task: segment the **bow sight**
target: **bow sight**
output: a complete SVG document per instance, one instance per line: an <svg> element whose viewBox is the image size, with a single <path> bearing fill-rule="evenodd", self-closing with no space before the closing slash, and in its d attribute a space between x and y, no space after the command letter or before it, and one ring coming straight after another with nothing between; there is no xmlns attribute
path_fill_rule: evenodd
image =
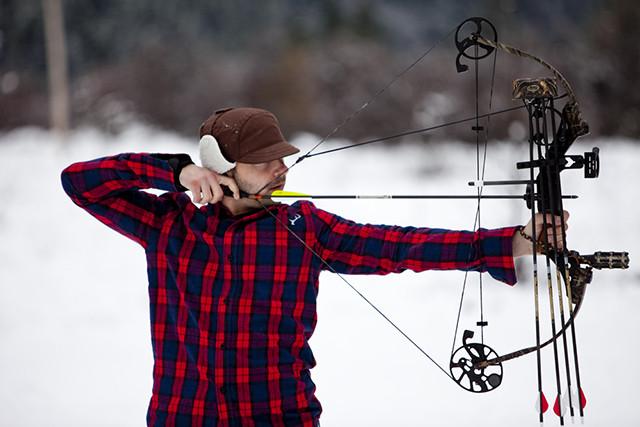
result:
<svg viewBox="0 0 640 427"><path fill-rule="evenodd" d="M599 149L595 147L582 155L568 155L567 151L576 139L589 133L588 124L582 119L578 103L571 87L559 71L545 61L521 50L499 42L494 24L483 18L475 17L466 20L458 26L455 37L457 50L456 69L461 73L470 68L461 62L463 57L474 62L477 88L478 82L478 61L500 50L520 57L534 60L549 70L553 76L533 79L515 79L512 88L513 99L522 101L527 112L529 132L529 160L516 163L516 169L529 170L529 179L509 181L485 181L479 177L477 181L468 184L478 186L479 201L483 185L526 185L524 198L530 211L534 228L532 234L541 238L532 240L536 335L536 345L500 356L483 342L478 343L470 342L475 333L469 330L464 331L461 347L451 352L450 371L453 379L463 388L472 392L488 392L502 384L502 362L537 351L539 402L546 402L542 389L540 350L552 342L554 350L556 398L554 407L562 426L564 411L562 402L559 352L556 340L561 337L564 351L564 367L567 389L572 390L572 379L566 334L571 333L574 370L579 400L580 417L586 401L581 387L574 321L582 303L586 286L592 280L592 269L628 268L629 261L628 252L597 252L591 255L583 255L567 249L563 211L563 198L560 174L565 169L584 169L584 178L597 178L600 172ZM549 298L552 336L542 344L540 337L537 253L544 255ZM560 312L561 330L556 330L555 303L551 263L555 264L555 272L557 287L557 306ZM548 240L546 229L553 229L553 242L562 242L562 250L555 249ZM483 128L477 120L472 128L478 139ZM575 415L571 391L567 397L571 416ZM556 100L569 99L560 111L556 106ZM543 421L544 405L539 404L539 419ZM564 304L568 305L569 317L565 322ZM483 328L488 324L482 319L477 325ZM567 92L559 96L558 85ZM557 228L563 230L561 235L554 234ZM552 214L539 217L537 213Z"/></svg>

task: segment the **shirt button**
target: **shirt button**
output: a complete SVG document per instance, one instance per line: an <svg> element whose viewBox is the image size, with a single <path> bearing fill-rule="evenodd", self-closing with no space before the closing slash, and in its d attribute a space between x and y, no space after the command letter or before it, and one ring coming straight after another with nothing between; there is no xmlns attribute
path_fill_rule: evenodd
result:
<svg viewBox="0 0 640 427"><path fill-rule="evenodd" d="M234 258L233 259L233 255L229 254L227 257L227 258L229 262L233 262Z"/></svg>
<svg viewBox="0 0 640 427"><path fill-rule="evenodd" d="M224 394L225 392L226 394L226 388L225 386L221 386L220 388L220 392Z"/></svg>

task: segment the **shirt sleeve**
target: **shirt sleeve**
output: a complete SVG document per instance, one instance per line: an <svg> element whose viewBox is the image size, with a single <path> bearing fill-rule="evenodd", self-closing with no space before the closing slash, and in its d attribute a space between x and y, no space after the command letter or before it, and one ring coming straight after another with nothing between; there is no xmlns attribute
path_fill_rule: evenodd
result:
<svg viewBox="0 0 640 427"><path fill-rule="evenodd" d="M175 184L179 173L178 167L185 164L186 154L175 155L140 153L125 153L72 164L62 171L61 178L63 189L72 201L106 225L138 243L146 248L152 232L159 230L162 217L176 205L170 198L152 194L140 190L153 188L172 192L181 191Z"/></svg>
<svg viewBox="0 0 640 427"><path fill-rule="evenodd" d="M316 229L318 252L337 272L347 274L384 274L401 272L408 269L417 272L428 270L454 270L488 272L494 278L510 285L516 284L516 276L512 251L512 238L518 227L510 227L495 229L480 229L474 232L429 228L403 227L399 226L359 224L322 210L313 209Z"/></svg>

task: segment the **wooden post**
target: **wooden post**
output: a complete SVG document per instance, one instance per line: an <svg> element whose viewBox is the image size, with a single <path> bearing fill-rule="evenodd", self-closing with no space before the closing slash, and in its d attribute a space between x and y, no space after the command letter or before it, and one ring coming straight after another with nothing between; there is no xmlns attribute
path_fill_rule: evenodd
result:
<svg viewBox="0 0 640 427"><path fill-rule="evenodd" d="M62 0L42 0L44 16L44 20L49 90L49 109L50 127L64 137L68 131L70 126L68 73L67 66L67 55Z"/></svg>

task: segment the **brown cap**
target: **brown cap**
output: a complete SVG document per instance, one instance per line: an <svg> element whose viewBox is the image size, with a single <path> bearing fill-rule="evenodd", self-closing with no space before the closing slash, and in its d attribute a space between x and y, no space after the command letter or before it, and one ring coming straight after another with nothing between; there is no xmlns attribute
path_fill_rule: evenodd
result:
<svg viewBox="0 0 640 427"><path fill-rule="evenodd" d="M261 163L279 159L299 152L299 150L287 142L282 134L276 117L268 111L255 108L227 108L216 111L200 126L200 138L206 135L213 135L218 142L221 152L229 162Z"/></svg>

